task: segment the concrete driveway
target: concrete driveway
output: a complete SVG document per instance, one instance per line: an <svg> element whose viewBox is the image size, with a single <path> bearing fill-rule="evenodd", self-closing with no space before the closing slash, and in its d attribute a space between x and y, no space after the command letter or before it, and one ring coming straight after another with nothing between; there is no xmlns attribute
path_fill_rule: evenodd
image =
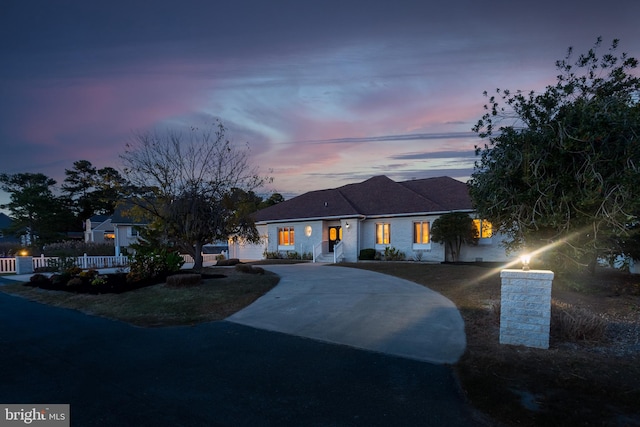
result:
<svg viewBox="0 0 640 427"><path fill-rule="evenodd" d="M281 276L278 286L245 309L229 317L228 321L263 329L340 344L396 356L435 363L455 363L464 352L466 344L463 319L453 303L441 295L415 283L371 271L319 264L294 264L290 265L269 265L264 268Z"/></svg>

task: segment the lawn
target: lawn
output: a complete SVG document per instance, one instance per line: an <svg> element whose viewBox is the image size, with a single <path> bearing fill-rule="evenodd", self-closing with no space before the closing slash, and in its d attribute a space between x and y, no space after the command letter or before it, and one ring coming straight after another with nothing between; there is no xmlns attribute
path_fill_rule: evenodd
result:
<svg viewBox="0 0 640 427"><path fill-rule="evenodd" d="M117 319L140 326L151 327L194 324L203 322L221 320L247 306L275 286L279 280L278 276L268 272L263 275L242 273L231 267L219 268L212 267L205 269L208 274L224 274L226 278L206 279L199 286L176 288L162 284L151 286L120 294L104 294L96 295L71 293L63 291L50 291L14 284L0 286L0 290L51 305L79 310L87 314Z"/></svg>
<svg viewBox="0 0 640 427"><path fill-rule="evenodd" d="M467 350L455 367L464 392L476 408L507 425L532 426L603 426L640 426L640 277L610 270L598 271L595 276L583 275L556 278L553 285L552 326L550 350L543 350L499 344L499 313L500 285L499 270L475 265L460 265L376 262L351 264L347 266L367 269L404 278L426 286L446 296L458 306L464 319L467 338ZM588 333L594 322L605 326L602 336ZM577 334L581 329L586 329L587 340Z"/></svg>
<svg viewBox="0 0 640 427"><path fill-rule="evenodd" d="M402 262L363 262L341 265L371 270L404 278L428 287L446 296L458 306L465 321L468 350L454 367L464 392L473 405L490 419L509 425L529 426L568 425L640 426L640 277L609 270L600 271L594 276L555 277L553 287L553 311L551 345L549 350L499 345L499 314L500 284L499 271L485 266L412 263ZM207 273L226 274L226 278L204 280L202 285L177 289L161 284L121 294L79 295L58 291L46 291L16 284L0 286L0 290L49 304L76 309L89 314L119 319L141 326L151 327L192 324L223 319L248 305L278 283L278 277L268 272L264 275L242 273L232 268L211 268ZM594 322L605 327L599 335L588 329Z"/></svg>

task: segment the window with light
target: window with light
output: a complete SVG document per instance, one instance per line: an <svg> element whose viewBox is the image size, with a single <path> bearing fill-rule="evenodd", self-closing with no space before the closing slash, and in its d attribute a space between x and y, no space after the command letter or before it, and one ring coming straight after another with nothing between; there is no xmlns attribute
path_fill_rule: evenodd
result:
<svg viewBox="0 0 640 427"><path fill-rule="evenodd" d="M390 244L390 224L386 223L377 223L376 226L376 243L381 245L385 244Z"/></svg>
<svg viewBox="0 0 640 427"><path fill-rule="evenodd" d="M414 222L414 237L413 244L426 244L430 243L429 224L428 222Z"/></svg>
<svg viewBox="0 0 640 427"><path fill-rule="evenodd" d="M291 246L295 245L294 227L284 227L278 229L278 246Z"/></svg>
<svg viewBox="0 0 640 427"><path fill-rule="evenodd" d="M478 219L474 219L473 221L478 233L479 238L484 239L492 237L493 229L492 225L489 221L485 220Z"/></svg>

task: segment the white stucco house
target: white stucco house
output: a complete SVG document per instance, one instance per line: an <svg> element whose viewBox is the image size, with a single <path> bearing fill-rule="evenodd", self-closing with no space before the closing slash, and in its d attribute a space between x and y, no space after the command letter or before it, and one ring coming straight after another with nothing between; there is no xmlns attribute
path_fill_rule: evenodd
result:
<svg viewBox="0 0 640 427"><path fill-rule="evenodd" d="M433 222L443 214L450 212L466 212L473 218L479 230L481 237L477 246L468 245L462 248L458 261L469 262L479 261L502 262L511 260L506 254L498 236L493 236L491 224L475 216L466 184L449 177L440 177L396 182L385 176L375 176L363 182L335 188L308 192L257 212L255 217L258 230L263 238L262 244L254 245L229 242L230 257L245 259L259 259L264 257L265 252L279 252L285 256L294 251L298 254L313 254L314 259L327 262L338 261L356 262L362 249L374 249L383 254L387 246L403 252L407 259L435 262L445 261L445 245L431 242L430 233Z"/></svg>

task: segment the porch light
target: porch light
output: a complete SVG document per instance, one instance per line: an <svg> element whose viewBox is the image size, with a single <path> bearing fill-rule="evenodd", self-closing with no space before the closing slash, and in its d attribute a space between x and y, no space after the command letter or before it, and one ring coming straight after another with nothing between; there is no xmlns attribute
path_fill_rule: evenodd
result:
<svg viewBox="0 0 640 427"><path fill-rule="evenodd" d="M28 251L26 249L22 249L19 254L21 256L26 256L28 255Z"/></svg>
<svg viewBox="0 0 640 427"><path fill-rule="evenodd" d="M522 270L524 271L528 271L530 270L529 263L530 265L531 255L527 254L525 254L520 257L522 265Z"/></svg>
<svg viewBox="0 0 640 427"><path fill-rule="evenodd" d="M345 226L348 230L350 228L350 224L347 222Z"/></svg>
<svg viewBox="0 0 640 427"><path fill-rule="evenodd" d="M312 227L309 225L308 224L305 228L305 235L308 237L310 237L312 233Z"/></svg>

